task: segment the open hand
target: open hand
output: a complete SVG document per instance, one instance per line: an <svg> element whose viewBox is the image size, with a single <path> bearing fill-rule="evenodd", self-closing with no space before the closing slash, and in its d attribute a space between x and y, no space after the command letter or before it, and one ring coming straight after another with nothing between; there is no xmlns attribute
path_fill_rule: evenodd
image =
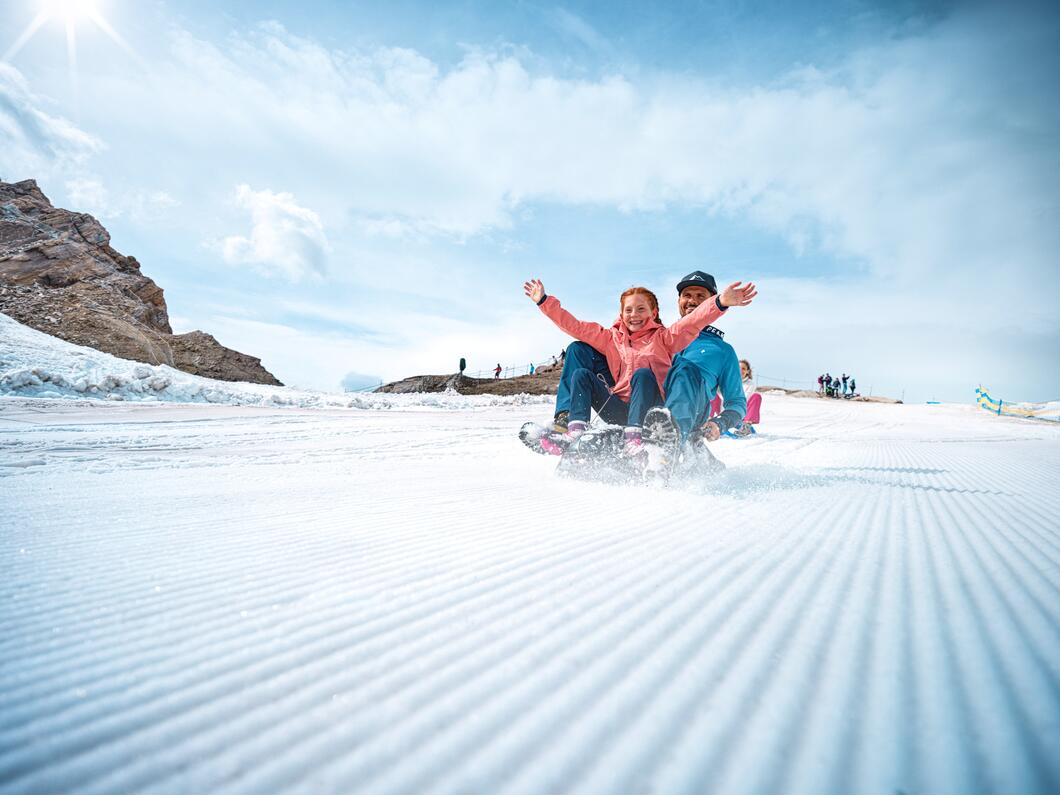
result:
<svg viewBox="0 0 1060 795"><path fill-rule="evenodd" d="M740 282L735 282L726 287L720 297L721 303L727 308L738 306L745 306L749 304L757 294L756 286L751 282L742 287Z"/></svg>
<svg viewBox="0 0 1060 795"><path fill-rule="evenodd" d="M718 440L721 434L720 427L714 421L709 421L704 425L702 430L703 438L708 442L713 442Z"/></svg>
<svg viewBox="0 0 1060 795"><path fill-rule="evenodd" d="M533 279L524 283L524 292L535 304L539 304L545 295L543 283L537 279Z"/></svg>

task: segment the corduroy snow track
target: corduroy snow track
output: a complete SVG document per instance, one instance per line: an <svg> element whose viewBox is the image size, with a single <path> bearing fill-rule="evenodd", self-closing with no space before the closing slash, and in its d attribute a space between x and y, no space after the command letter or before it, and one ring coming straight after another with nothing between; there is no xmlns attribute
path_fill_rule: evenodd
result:
<svg viewBox="0 0 1060 795"><path fill-rule="evenodd" d="M0 793L896 793L1053 793L1060 785L1060 428L985 414L972 407L855 404L767 395L759 434L713 446L728 468L713 479L657 488L603 485L556 478L554 460L530 454L514 436L523 419L547 419L547 403L310 409L0 398Z"/></svg>

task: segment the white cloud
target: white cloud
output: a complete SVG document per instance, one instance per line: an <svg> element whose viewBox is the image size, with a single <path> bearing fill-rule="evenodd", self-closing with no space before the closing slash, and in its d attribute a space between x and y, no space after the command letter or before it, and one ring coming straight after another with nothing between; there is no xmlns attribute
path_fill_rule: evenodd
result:
<svg viewBox="0 0 1060 795"><path fill-rule="evenodd" d="M136 189L128 191L120 191L116 198L98 177L82 176L65 182L67 209L79 212L86 212L104 221L111 220L126 216L141 222L157 221L165 216L172 210L180 206L180 202L165 191Z"/></svg>
<svg viewBox="0 0 1060 795"><path fill-rule="evenodd" d="M268 190L255 191L245 184L237 186L235 200L239 207L250 211L252 226L249 238L239 235L226 237L221 244L223 259L232 264L251 264L265 274L282 276L292 281L298 281L307 276L319 276L325 273L328 244L320 217L312 210L299 206L292 195L287 193L275 193Z"/></svg>
<svg viewBox="0 0 1060 795"><path fill-rule="evenodd" d="M83 130L67 119L45 111L47 101L31 91L21 72L9 64L0 62L0 179L11 181L32 178L45 187L59 183L65 190L65 196L52 195L53 202L74 211L86 212L104 220L127 216L140 220L155 220L170 209L179 206L180 202L164 190L137 188L121 190L116 196L87 166L93 157L105 151L106 147L99 138Z"/></svg>
<svg viewBox="0 0 1060 795"><path fill-rule="evenodd" d="M6 63L0 62L0 178L11 181L33 178L40 180L49 175L78 168L87 158L103 148L99 139L82 130L65 118L45 112L43 99L32 92L19 70Z"/></svg>
<svg viewBox="0 0 1060 795"><path fill-rule="evenodd" d="M65 186L67 196L71 204L70 209L80 212L87 212L101 219L108 219L120 214L118 210L112 206L109 193L103 184L99 180L84 178L79 178L66 181Z"/></svg>
<svg viewBox="0 0 1060 795"><path fill-rule="evenodd" d="M399 218L392 217L374 218L363 217L355 219L355 225L361 235L367 238L383 238L396 240L411 237L415 237L419 235L416 224Z"/></svg>
<svg viewBox="0 0 1060 795"><path fill-rule="evenodd" d="M826 250L907 288L926 278L967 300L967 273L992 271L1007 276L997 286L1007 301L1044 321L1041 297L1006 286L1029 277L1044 279L1048 289L1060 287L1052 262L1060 248L1060 232L1051 219L1057 204L1054 158L1057 112L1041 102L1051 86L1042 64L1057 61L1049 51L1055 37L1028 18L1006 16L1007 35L1001 37L989 11L970 11L945 21L928 34L861 51L830 72L801 67L776 85L734 89L682 76L663 76L635 81L616 74L599 80L577 80L535 73L515 54L474 51L448 71L409 50L342 51L291 34L273 22L220 48L181 33L174 44L181 77L197 100L180 111L199 115L183 125L212 140L232 140L258 162L279 162L287 156L278 146L295 146L318 202L347 207L362 235L400 238L418 230L465 236L516 224L515 208L530 201L607 205L633 210L699 205L707 211L748 217L788 238L797 251ZM278 247L251 237L231 239L229 258L267 262L291 276L313 270L311 256L287 256L280 264ZM318 231L310 224L298 232L318 250Z"/></svg>
<svg viewBox="0 0 1060 795"><path fill-rule="evenodd" d="M581 17L563 8L555 8L548 15L554 27L561 33L571 37L592 51L611 57L615 55L614 49L606 38Z"/></svg>

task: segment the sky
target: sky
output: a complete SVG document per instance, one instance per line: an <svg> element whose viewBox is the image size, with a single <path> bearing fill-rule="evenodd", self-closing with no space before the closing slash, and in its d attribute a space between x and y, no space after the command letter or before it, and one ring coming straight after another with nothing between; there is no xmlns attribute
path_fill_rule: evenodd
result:
<svg viewBox="0 0 1060 795"><path fill-rule="evenodd" d="M970 402L979 383L1008 401L1060 399L1060 88L1060 10L1050 3L604 3L232 2L137 0L4 0L0 13L0 179L35 179L55 205L96 215L112 233L112 244L164 288L174 331L206 330L230 347L254 355L287 385L331 390L456 369L463 356L470 372L546 361L569 341L522 295L522 281L535 276L577 316L610 325L623 289L639 283L659 293L664 323L676 319L676 281L693 269L759 285L759 299L718 322L764 384L809 385L823 372L855 374L860 390L902 399Z"/></svg>

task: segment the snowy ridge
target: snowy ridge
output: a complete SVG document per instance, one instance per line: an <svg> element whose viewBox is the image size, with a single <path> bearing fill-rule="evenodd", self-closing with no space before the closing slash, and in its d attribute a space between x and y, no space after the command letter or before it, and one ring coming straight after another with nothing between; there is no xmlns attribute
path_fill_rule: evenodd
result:
<svg viewBox="0 0 1060 795"><path fill-rule="evenodd" d="M445 793L808 792L1055 792L1060 786L1060 428L987 415L974 407L857 405L768 397L762 434L715 446L729 468L722 477L678 491L618 488L555 479L553 462L526 452L513 437L527 409L499 407L441 414L24 400L0 401L0 619L0 790L5 792Z"/></svg>
<svg viewBox="0 0 1060 795"><path fill-rule="evenodd" d="M404 409L415 407L445 409L510 405L532 405L549 401L547 397L523 395L507 396L478 395L464 397L451 393L405 395L337 394L255 384L226 382L192 375L165 365L151 365L129 361L86 347L75 345L27 327L0 312L0 395L48 398L79 398L116 401L202 403L250 406L284 406L306 408Z"/></svg>

